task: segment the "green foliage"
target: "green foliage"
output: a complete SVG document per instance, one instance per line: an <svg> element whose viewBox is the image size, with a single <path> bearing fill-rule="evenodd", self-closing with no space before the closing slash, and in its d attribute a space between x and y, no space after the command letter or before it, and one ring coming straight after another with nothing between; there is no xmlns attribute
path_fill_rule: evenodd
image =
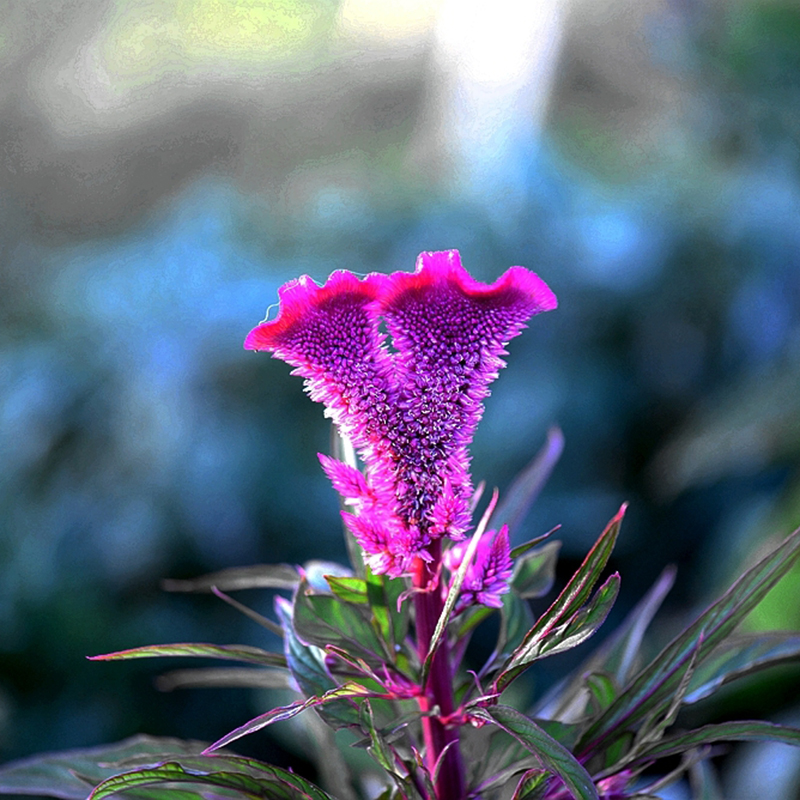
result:
<svg viewBox="0 0 800 800"><path fill-rule="evenodd" d="M499 704L485 709L480 709L473 712L476 717L493 723L511 735L536 757L552 774L558 776L568 788L574 797L580 800L598 800L598 795L593 780L568 749L547 733L533 720L512 708Z"/></svg>
<svg viewBox="0 0 800 800"><path fill-rule="evenodd" d="M204 657L240 661L265 666L286 667L286 660L283 655L268 652L256 647L244 645L215 645L199 643L179 643L166 645L151 645L98 656L91 657L91 660L125 660L156 657L175 656Z"/></svg>
<svg viewBox="0 0 800 800"><path fill-rule="evenodd" d="M361 601L353 602L332 594L319 594L312 591L307 582L302 580L295 594L293 621L298 636L304 641L322 648L328 645L334 645L377 666L387 660L394 660L394 648L381 637L379 626L374 625L370 610Z"/></svg>
<svg viewBox="0 0 800 800"><path fill-rule="evenodd" d="M800 636L792 633L735 634L736 627L800 558L800 530L793 534L745 574L648 662L643 656L647 630L674 581L675 571L668 568L620 626L576 668L525 713L499 701L518 676L544 658L583 644L605 620L617 596L620 578L615 572L602 580L623 520L624 506L606 527L572 578L538 619L534 619L526 599L543 595L553 581L558 544L535 541L514 550L516 564L500 609L478 606L456 613L460 587L470 560L469 549L442 605L426 660L408 642L415 629L410 588L404 580L374 575L361 564L353 564L356 574L338 565L313 564L299 572L283 566L212 576L183 586L191 591L219 591L217 581L229 588L251 587L251 581L292 591L291 599L279 595L270 626L282 632L284 653L272 653L248 645L176 644L141 647L94 657L106 661L169 656L231 660L250 664L248 673L264 675L264 685L293 685L300 693L296 700L263 712L210 745L140 737L110 746L42 756L0 768L0 793L31 793L69 800L118 796L149 800L200 800L208 797L257 800L332 800L333 796L296 774L223 750L239 738L279 722L314 713L333 730L349 729L355 747L371 756L384 800L432 800L437 797L442 759L432 768L423 755L440 709L419 702L436 651L459 664L473 631L493 613L500 614L496 646L483 668L470 678L454 675L461 686L448 724L461 730L459 747L469 759L467 792L473 797L519 800L598 800L605 797L657 797L664 787L690 771L696 800L718 800L715 778L703 760L719 742L759 740L800 745L800 730L761 721L722 722L690 730L674 729L680 708L708 697L731 680L800 656ZM683 758L668 774L643 786L640 775L646 766L677 755ZM360 788L339 780L338 800L358 799ZM493 500L470 544L473 552L492 515ZM246 614L256 613L233 601Z"/></svg>
<svg viewBox="0 0 800 800"><path fill-rule="evenodd" d="M493 685L494 692L501 692L534 661L548 653L553 654L575 646L590 636L602 622L613 604L618 588L618 579L613 576L598 591L588 606L584 607L611 554L617 537L624 512L624 507L609 524L573 577L549 609L540 617L502 668Z"/></svg>
<svg viewBox="0 0 800 800"><path fill-rule="evenodd" d="M112 745L73 750L36 756L0 768L0 792L15 794L32 794L58 798L62 800L85 800L90 791L103 781L124 771L170 758L199 755L205 747L204 743L139 735Z"/></svg>
<svg viewBox="0 0 800 800"><path fill-rule="evenodd" d="M215 795L245 800L296 800L301 797L310 800L331 800L330 796L310 782L291 772L250 759L228 756L199 757L171 761L123 773L108 779L97 786L88 800L100 800L118 795L153 800L169 800L207 797L207 786L224 791ZM187 784L194 787L194 791L175 793L174 784ZM160 790L143 793L139 791L143 787L161 787Z"/></svg>
<svg viewBox="0 0 800 800"><path fill-rule="evenodd" d="M789 537L774 551L743 575L726 593L670 644L625 687L605 712L588 726L579 743L579 752L594 752L600 744L609 745L633 726L643 722L647 726L668 710L678 689L691 672L703 663L791 566L800 554L800 529Z"/></svg>

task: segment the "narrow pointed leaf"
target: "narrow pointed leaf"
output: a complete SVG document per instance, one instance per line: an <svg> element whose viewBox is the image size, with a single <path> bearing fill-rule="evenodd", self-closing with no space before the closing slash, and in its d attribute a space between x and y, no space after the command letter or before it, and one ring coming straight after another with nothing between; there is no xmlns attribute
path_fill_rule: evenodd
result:
<svg viewBox="0 0 800 800"><path fill-rule="evenodd" d="M275 603L276 613L286 633L284 639L284 649L288 667L300 690L306 697L322 695L330 689L335 687L335 682L323 666L322 659L325 653L321 649L312 647L301 642L295 634L292 618L292 604L284 598L276 598Z"/></svg>
<svg viewBox="0 0 800 800"><path fill-rule="evenodd" d="M542 597L548 593L552 587L555 577L555 569L561 542L553 541L522 556L516 560L510 586L523 598L529 599Z"/></svg>
<svg viewBox="0 0 800 800"><path fill-rule="evenodd" d="M329 703L356 698L376 696L357 682L349 682L328 691L323 696L313 697L284 706L274 708L263 714L251 720L227 734L207 748L205 752L207 754L224 747L238 739L262 729L273 723L290 719L309 708L323 706Z"/></svg>
<svg viewBox="0 0 800 800"><path fill-rule="evenodd" d="M495 681L493 691L499 692L522 671L521 666L528 651L534 651L540 642L545 641L553 630L567 623L588 600L594 587L607 563L617 538L626 507L625 504L609 523L576 572L548 610L541 616L530 630L517 650L504 665Z"/></svg>
<svg viewBox="0 0 800 800"><path fill-rule="evenodd" d="M242 688L291 688L291 674L285 670L250 668L202 668L198 669L173 670L155 678L158 690L167 692L184 688L229 687Z"/></svg>
<svg viewBox="0 0 800 800"><path fill-rule="evenodd" d="M512 736L540 760L543 766L561 779L575 800L598 800L598 795L593 781L585 769L565 747L549 735L531 719L512 708L500 704L484 709L474 709L473 714L479 718L495 724Z"/></svg>
<svg viewBox="0 0 800 800"><path fill-rule="evenodd" d="M257 624L280 637L284 636L284 632L281 626L254 610L236 600L232 597L219 589L218 587L212 587L211 592L218 598L250 619Z"/></svg>
<svg viewBox="0 0 800 800"><path fill-rule="evenodd" d="M510 552L510 556L512 560L516 560L547 540L554 533L561 528L561 525L557 525L549 531L545 533L512 548Z"/></svg>
<svg viewBox="0 0 800 800"><path fill-rule="evenodd" d="M511 800L539 800L543 795L546 789L548 774L545 770L539 769L529 769L524 773L517 786Z"/></svg>
<svg viewBox="0 0 800 800"><path fill-rule="evenodd" d="M697 618L695 622L669 643L655 659L641 671L605 712L587 730L579 744L578 752L584 754L593 750L602 742L613 740L648 716L658 715L669 706L672 698L693 660L699 665L724 641L747 614L756 606L769 590L792 566L800 554L800 528L773 551L739 578L722 597Z"/></svg>
<svg viewBox="0 0 800 800"><path fill-rule="evenodd" d="M551 474L563 451L564 439L562 432L557 426L548 431L546 443L533 459L523 470L505 493L502 501L498 505L492 520L493 527L497 528L506 523L512 535L517 530Z"/></svg>
<svg viewBox="0 0 800 800"><path fill-rule="evenodd" d="M595 633L605 620L617 597L620 583L619 575L615 573L600 587L588 603L559 625L537 634L530 632L504 665L494 684L496 691L501 692L517 677L533 663L540 658L562 652L577 646ZM536 630L535 625L532 632Z"/></svg>
<svg viewBox="0 0 800 800"><path fill-rule="evenodd" d="M585 679L597 711L601 711L608 707L618 694L618 688L613 678L605 673L592 673Z"/></svg>
<svg viewBox="0 0 800 800"><path fill-rule="evenodd" d="M284 655L265 651L259 648L246 645L217 645L202 643L177 643L172 644L144 646L97 656L89 657L89 660L109 661L114 660L127 660L141 658L186 656L225 659L250 663L265 666L286 667L286 660Z"/></svg>
<svg viewBox="0 0 800 800"><path fill-rule="evenodd" d="M735 741L770 741L800 746L800 729L762 721L737 721L708 725L689 732L667 737L638 753L635 762L647 761L683 753L691 749L720 742Z"/></svg>
<svg viewBox="0 0 800 800"><path fill-rule="evenodd" d="M458 569L451 578L451 583L446 599L429 644L428 653L422 666L420 684L425 685L430 667L439 645L445 633L468 570L477 550L478 545L496 506L499 492L495 489L492 497L471 539Z"/></svg>
<svg viewBox="0 0 800 800"><path fill-rule="evenodd" d="M166 787L181 783L207 788L212 787L224 790L224 796L249 800L333 800L330 796L310 782L294 773L249 759L233 757L212 756L193 759L177 759L150 767L124 773L104 781L91 794L89 800L98 800L142 787L162 785Z"/></svg>
<svg viewBox="0 0 800 800"><path fill-rule="evenodd" d="M767 632L736 636L725 641L696 669L683 702L689 704L696 702L712 694L724 684L743 676L779 663L800 658L800 634L793 632Z"/></svg>
<svg viewBox="0 0 800 800"><path fill-rule="evenodd" d="M231 591L254 588L293 589L299 582L300 576L296 568L286 564L273 564L231 568L189 580L167 579L162 582L162 588L168 591L179 592L211 592L213 587L226 591Z"/></svg>
<svg viewBox="0 0 800 800"><path fill-rule="evenodd" d="M582 718L590 694L585 679L586 675L602 672L613 677L618 686L625 686L638 661L641 644L651 621L674 583L676 571L673 567L667 567L655 583L623 621L597 649L565 679L548 691L534 707L534 716L552 719L562 719L566 713L568 719Z"/></svg>
<svg viewBox="0 0 800 800"><path fill-rule="evenodd" d="M575 647L594 634L603 623L615 602L619 591L620 579L618 574L614 573L599 587L590 601L573 616L563 627L553 630L548 638L538 646L535 658L556 654Z"/></svg>
<svg viewBox="0 0 800 800"><path fill-rule="evenodd" d="M370 743L366 748L374 760L384 769L394 782L398 790L404 793L400 796L411 797L416 795L410 776L407 770L401 767L402 761L383 733L376 728L371 705L367 699L361 708L366 708L366 712L362 715L366 721L364 726L368 730Z"/></svg>
<svg viewBox="0 0 800 800"><path fill-rule="evenodd" d="M457 624L455 638L460 640L472 631L493 614L496 610L486 606L473 606L465 611L458 619ZM503 595L503 600L510 595L509 594Z"/></svg>
<svg viewBox="0 0 800 800"><path fill-rule="evenodd" d="M155 764L166 758L200 754L206 746L204 743L167 738L138 735L114 744L42 754L21 760L8 763L0 767L0 794L47 796L64 800L84 800L93 788L107 778L141 764Z"/></svg>

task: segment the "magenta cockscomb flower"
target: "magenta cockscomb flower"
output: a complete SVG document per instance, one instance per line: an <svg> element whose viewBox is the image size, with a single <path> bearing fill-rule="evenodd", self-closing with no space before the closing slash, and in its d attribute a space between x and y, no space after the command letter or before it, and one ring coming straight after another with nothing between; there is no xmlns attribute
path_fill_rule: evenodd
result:
<svg viewBox="0 0 800 800"><path fill-rule="evenodd" d="M557 307L555 295L539 277L522 267L512 267L490 286L474 280L462 266L457 250L421 253L414 273L371 274L361 280L348 271L335 271L322 288L306 275L279 289L280 309L277 318L252 329L245 342L246 349L267 350L295 367L312 399L323 403L340 432L351 440L366 466L366 474L336 460L321 456L324 469L351 508L343 514L374 572L398 576L409 572L415 559L431 560L431 544L445 536L460 540L469 526L472 489L467 448L482 413L489 385L497 376L508 341L519 333L531 316ZM391 350L379 328L383 321L391 339Z"/></svg>

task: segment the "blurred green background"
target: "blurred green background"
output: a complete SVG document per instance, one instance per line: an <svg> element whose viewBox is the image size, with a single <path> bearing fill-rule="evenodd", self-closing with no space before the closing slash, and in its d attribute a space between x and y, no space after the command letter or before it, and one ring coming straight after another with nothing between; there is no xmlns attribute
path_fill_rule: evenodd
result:
<svg viewBox="0 0 800 800"><path fill-rule="evenodd" d="M0 15L0 762L38 751L114 741L137 731L213 740L263 709L267 699L253 692L210 690L158 693L152 681L167 663L98 664L83 656L148 643L191 640L276 645L265 632L215 599L162 593L158 582L242 564L344 557L336 500L315 459L328 445L328 424L283 363L242 351L243 336L264 317L280 283L306 272L321 282L331 270L411 270L420 250L459 248L467 269L487 281L514 263L534 269L553 287L561 304L511 345L510 368L498 381L473 449L475 478L504 489L557 422L566 434L566 451L519 539L561 524L565 576L624 499L632 503L614 565L624 575L619 617L671 561L681 568L663 631L718 593L742 565L800 522L800 12L795 0L543 0L537 3L461 0L2 0ZM799 722L798 675L791 670L698 711L708 719L734 712ZM797 797L798 754L778 749L743 748L726 774L726 798L751 798L747 767L765 758L774 787L758 786L759 796ZM800 574L781 585L752 618L753 626L800 627ZM303 765L289 742L262 733L242 741L240 751ZM240 599L269 614L271 597L253 592Z"/></svg>

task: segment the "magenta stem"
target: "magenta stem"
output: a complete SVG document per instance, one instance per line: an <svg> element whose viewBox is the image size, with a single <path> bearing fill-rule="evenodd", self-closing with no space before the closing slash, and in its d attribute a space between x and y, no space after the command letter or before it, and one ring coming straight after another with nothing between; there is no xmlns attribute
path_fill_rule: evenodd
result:
<svg viewBox="0 0 800 800"><path fill-rule="evenodd" d="M450 661L449 647L445 635L439 645L432 661L425 686L419 700L421 711L426 712L438 707L438 714L422 717L423 734L426 748L426 764L432 777L438 766L438 774L434 783L436 795L430 800L463 800L465 793L464 771L459 744L459 733L456 725L443 723L441 718L448 718L454 712L453 678ZM439 568L441 553L437 542L432 549L433 561L427 563L418 558L414 564L413 579L414 588L419 589L414 595L416 622L417 646L420 662L425 663L436 625L444 605L441 586L434 586Z"/></svg>

